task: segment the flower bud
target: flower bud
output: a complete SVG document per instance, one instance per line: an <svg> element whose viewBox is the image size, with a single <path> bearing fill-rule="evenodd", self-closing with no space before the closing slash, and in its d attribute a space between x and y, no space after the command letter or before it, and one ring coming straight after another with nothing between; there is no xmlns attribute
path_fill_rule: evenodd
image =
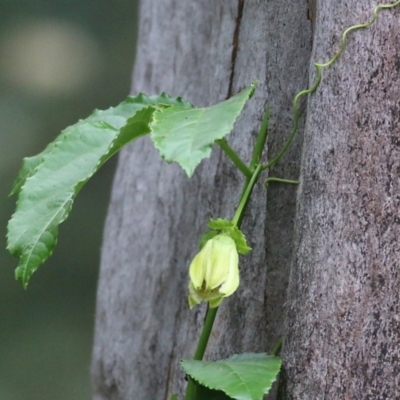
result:
<svg viewBox="0 0 400 400"><path fill-rule="evenodd" d="M189 269L190 280L189 287L189 304L190 308L202 301L208 302L211 308L218 307L223 298L229 296L238 288L239 284L238 254L235 242L231 237L225 234L219 234L206 242L202 249L194 258Z"/></svg>

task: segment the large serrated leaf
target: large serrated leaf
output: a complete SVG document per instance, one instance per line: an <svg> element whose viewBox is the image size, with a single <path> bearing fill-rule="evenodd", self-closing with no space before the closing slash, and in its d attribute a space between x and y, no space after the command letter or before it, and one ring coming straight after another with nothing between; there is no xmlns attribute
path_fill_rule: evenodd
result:
<svg viewBox="0 0 400 400"><path fill-rule="evenodd" d="M18 195L22 186L27 178L35 173L36 169L43 161L57 143L61 142L65 136L72 130L76 129L79 125L89 122L105 122L119 130L127 123L127 119L131 117L139 110L149 105L156 105L161 107L166 106L175 106L179 109L189 109L194 107L190 103L180 97L174 98L164 93L159 96L147 96L141 93L135 97L130 96L116 107L112 107L106 110L95 110L88 118L81 120L75 124L63 130L63 132L40 153L34 156L24 158L22 166L17 178L13 184L10 195Z"/></svg>
<svg viewBox="0 0 400 400"><path fill-rule="evenodd" d="M202 385L210 389L222 391L232 398L238 400L262 400L263 396L268 393L280 370L281 364L280 358L265 354L245 353L247 354L234 355L225 360L213 362L189 360L182 360L181 364L184 371L193 379Z"/></svg>
<svg viewBox="0 0 400 400"><path fill-rule="evenodd" d="M19 195L21 189L27 178L33 174L38 166L42 163L46 155L50 153L54 146L61 136L60 134L57 139L49 144L42 152L34 156L24 158L22 166L16 179L13 184L10 194L10 196L15 195Z"/></svg>
<svg viewBox="0 0 400 400"><path fill-rule="evenodd" d="M155 111L151 128L151 137L156 147L159 151L162 157L168 162L178 162L186 172L189 177L193 174L195 167L205 158L210 156L212 146L216 140L221 139L231 132L236 119L239 115L247 101L254 92L255 84L253 84L229 99L223 102L210 107L194 109L184 109L173 106L167 109Z"/></svg>
<svg viewBox="0 0 400 400"><path fill-rule="evenodd" d="M25 161L23 167L13 188L13 193L19 194L16 211L8 225L8 249L12 254L20 259L15 276L26 286L32 274L51 254L57 241L58 225L67 218L75 197L84 184L100 167L110 157L127 143L150 132L149 124L156 107L163 109L172 105L183 108L191 108L190 104L179 98L174 99L164 94L157 97L150 97L143 95L129 98L117 107L104 111L97 111L88 118L64 130L58 138L39 155Z"/></svg>

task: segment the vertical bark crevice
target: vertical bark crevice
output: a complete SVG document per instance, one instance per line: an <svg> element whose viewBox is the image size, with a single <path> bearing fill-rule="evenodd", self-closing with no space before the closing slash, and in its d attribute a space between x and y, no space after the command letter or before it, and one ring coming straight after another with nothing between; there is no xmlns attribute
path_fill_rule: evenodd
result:
<svg viewBox="0 0 400 400"><path fill-rule="evenodd" d="M308 86L308 75L311 52L311 27L309 22L305 17L307 10L307 4L302 8L276 0L268 2L267 15L273 15L277 26L271 26L268 37L270 44L267 48L267 89L270 93L269 102L271 113L268 142L268 159L273 158L281 149L293 127L293 117L292 102L296 93ZM267 342L267 351L271 351L277 341L284 336L284 306L286 302L286 295L293 248L293 232L296 209L296 201L297 185L271 183L267 189L267 213L265 233L266 259L268 272L265 290ZM303 112L297 134L291 147L278 163L270 169L269 176L297 180L299 176L305 115Z"/></svg>
<svg viewBox="0 0 400 400"><path fill-rule="evenodd" d="M237 14L233 36L232 44L231 65L231 70L229 80L229 84L228 88L227 99L231 97L232 95L234 77L236 61L238 51L240 31L240 28L243 15L244 4L245 0L238 0L237 10Z"/></svg>
<svg viewBox="0 0 400 400"><path fill-rule="evenodd" d="M307 17L310 22L311 22L312 28L312 37L314 34L315 30L315 26L317 15L317 0L308 0L308 4Z"/></svg>

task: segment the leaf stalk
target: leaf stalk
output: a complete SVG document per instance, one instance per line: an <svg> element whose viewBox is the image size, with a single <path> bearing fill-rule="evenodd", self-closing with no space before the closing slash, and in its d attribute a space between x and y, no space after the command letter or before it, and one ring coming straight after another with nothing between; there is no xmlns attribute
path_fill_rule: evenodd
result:
<svg viewBox="0 0 400 400"><path fill-rule="evenodd" d="M211 332L215 319L219 307L213 308L209 307L207 311L203 327L193 359L196 360L202 360L208 343ZM197 383L193 379L189 377L185 398L185 400L196 400Z"/></svg>
<svg viewBox="0 0 400 400"><path fill-rule="evenodd" d="M221 139L216 141L216 142L235 165L238 169L246 178L251 177L252 173L251 171L246 165L240 158L235 151L231 148L226 140L227 139Z"/></svg>

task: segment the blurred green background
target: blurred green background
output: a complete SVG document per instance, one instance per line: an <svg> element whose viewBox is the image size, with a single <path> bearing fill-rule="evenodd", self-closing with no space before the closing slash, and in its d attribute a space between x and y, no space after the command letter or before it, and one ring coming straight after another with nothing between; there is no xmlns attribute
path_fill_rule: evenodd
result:
<svg viewBox="0 0 400 400"><path fill-rule="evenodd" d="M94 108L107 108L120 102L129 92L136 37L137 17L137 0L119 0L114 2L107 0L0 0L0 243L0 400L86 400L90 398L90 364L95 306L95 297L102 232L115 164L114 158L93 178L79 195L69 219L60 226L59 242L53 255L33 276L27 290L23 290L21 284L14 280L14 269L18 263L6 251L6 224L15 207L15 199L7 196L24 157L38 153L65 127L90 114Z"/></svg>

